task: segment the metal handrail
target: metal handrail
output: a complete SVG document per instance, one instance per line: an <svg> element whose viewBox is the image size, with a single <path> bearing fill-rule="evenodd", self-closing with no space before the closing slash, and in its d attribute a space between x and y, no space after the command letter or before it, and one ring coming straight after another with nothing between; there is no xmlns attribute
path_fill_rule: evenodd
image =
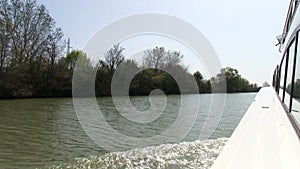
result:
<svg viewBox="0 0 300 169"><path fill-rule="evenodd" d="M297 9L299 4L299 0L291 0L290 3L286 19L285 25L282 33L280 37L278 38L280 46L279 47L279 52L282 52L282 47L285 41L285 39L287 35L289 30L295 14L295 12Z"/></svg>

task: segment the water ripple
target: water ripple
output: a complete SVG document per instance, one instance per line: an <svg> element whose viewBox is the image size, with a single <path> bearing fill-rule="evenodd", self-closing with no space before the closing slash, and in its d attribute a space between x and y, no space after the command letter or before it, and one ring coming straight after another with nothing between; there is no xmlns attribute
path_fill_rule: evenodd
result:
<svg viewBox="0 0 300 169"><path fill-rule="evenodd" d="M200 141L188 142L184 142L177 144L168 144L143 148L135 149L123 152L119 152L109 153L103 155L97 156L92 156L88 158L78 158L72 163L63 163L63 164L50 167L49 169L63 169L67 168L74 169L99 169L97 168L106 169L110 169L125 168L132 169L167 168L174 169L178 168L195 169L206 169L210 168L224 146L227 140L226 138L219 138L219 139Z"/></svg>

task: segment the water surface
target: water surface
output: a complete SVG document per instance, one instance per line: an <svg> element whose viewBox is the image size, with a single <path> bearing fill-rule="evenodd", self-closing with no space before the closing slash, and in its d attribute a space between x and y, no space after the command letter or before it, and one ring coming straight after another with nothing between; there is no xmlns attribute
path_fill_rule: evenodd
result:
<svg viewBox="0 0 300 169"><path fill-rule="evenodd" d="M212 95L208 94L187 96L191 101L198 96L201 100L199 114L193 127L181 143L166 143L159 145L155 144L145 148L136 147L135 149L119 152L109 153L98 146L91 140L83 130L80 125L73 107L72 99L68 98L58 99L31 99L9 100L0 100L0 168L12 169L13 168L48 168L52 166L60 168L65 168L69 166L73 168L87 168L88 166L96 168L103 168L107 167L118 168L155 168L159 167L164 168L196 168L209 168L225 144L227 139L232 133L255 97L256 93L242 93L240 94L227 94L226 104L222 118L216 130L208 140L199 140L199 136L205 120L205 115L210 109L210 100ZM180 96L168 96L168 104L164 113L159 119L147 124L132 123L128 119L120 117L120 114L115 109L111 98L98 98L97 101L107 122L116 130L125 135L133 137L141 137L145 138L154 136L163 132L175 121L178 114L177 110L180 105ZM135 107L140 110L148 110L150 105L148 97L133 97L131 100ZM128 144L124 140L124 147ZM181 126L185 127L186 123ZM104 126L97 126L100 128Z"/></svg>

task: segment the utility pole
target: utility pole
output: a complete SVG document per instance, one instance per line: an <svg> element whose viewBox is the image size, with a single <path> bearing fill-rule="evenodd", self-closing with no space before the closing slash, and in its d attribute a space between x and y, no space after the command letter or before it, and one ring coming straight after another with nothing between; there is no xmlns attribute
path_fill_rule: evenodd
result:
<svg viewBox="0 0 300 169"><path fill-rule="evenodd" d="M70 45L70 38L68 38L67 45L67 56L70 52L71 47L72 48Z"/></svg>

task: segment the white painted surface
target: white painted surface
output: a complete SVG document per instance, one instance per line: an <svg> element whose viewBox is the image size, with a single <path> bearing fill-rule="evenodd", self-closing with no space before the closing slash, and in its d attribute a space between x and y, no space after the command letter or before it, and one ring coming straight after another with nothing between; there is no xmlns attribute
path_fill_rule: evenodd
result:
<svg viewBox="0 0 300 169"><path fill-rule="evenodd" d="M300 169L300 141L293 128L272 87L270 87L261 89L233 134L212 167L212 169Z"/></svg>

